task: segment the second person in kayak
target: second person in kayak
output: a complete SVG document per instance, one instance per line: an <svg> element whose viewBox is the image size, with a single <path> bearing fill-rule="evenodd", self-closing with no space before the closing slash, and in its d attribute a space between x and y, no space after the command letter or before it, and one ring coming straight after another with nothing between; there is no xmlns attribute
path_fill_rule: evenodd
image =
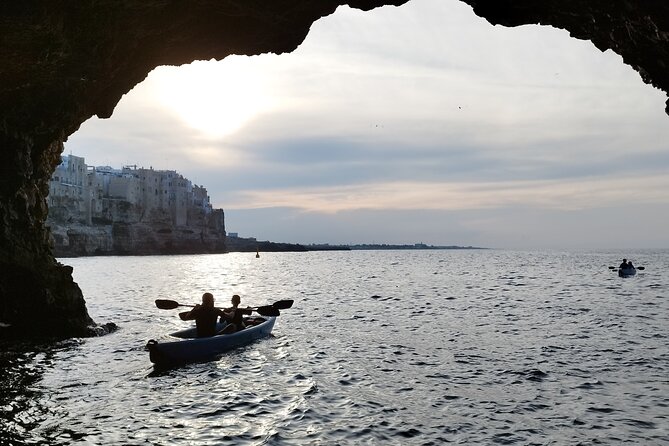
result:
<svg viewBox="0 0 669 446"><path fill-rule="evenodd" d="M238 308L242 298L236 294L232 296L231 301L232 307L223 311L223 315L221 317L221 321L227 322L227 325L218 333L223 334L227 334L234 333L243 329L246 327L242 316L251 314L251 310L243 308Z"/></svg>

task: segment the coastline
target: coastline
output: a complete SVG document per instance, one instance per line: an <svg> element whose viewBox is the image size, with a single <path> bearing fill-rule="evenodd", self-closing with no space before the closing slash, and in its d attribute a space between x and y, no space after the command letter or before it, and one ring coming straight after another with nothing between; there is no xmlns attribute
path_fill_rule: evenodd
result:
<svg viewBox="0 0 669 446"><path fill-rule="evenodd" d="M214 249L202 246L179 247L163 248L159 250L113 251L99 251L75 254L69 251L60 251L56 249L54 253L57 258L101 257L108 256L139 256L162 255L186 255L209 254L221 254L239 252L312 252L323 251L402 250L486 250L491 248L453 245L432 245L416 244L412 245L386 244L367 244L345 245L319 244L302 244L266 241L259 241L253 238L245 239L228 237L225 242L225 246Z"/></svg>

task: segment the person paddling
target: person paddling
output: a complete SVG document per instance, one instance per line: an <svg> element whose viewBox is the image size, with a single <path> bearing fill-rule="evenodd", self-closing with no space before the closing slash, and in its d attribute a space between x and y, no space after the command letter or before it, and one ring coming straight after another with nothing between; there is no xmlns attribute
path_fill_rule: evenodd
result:
<svg viewBox="0 0 669 446"><path fill-rule="evenodd" d="M251 310L240 308L238 308L242 298L236 294L231 297L232 307L224 311L221 320L227 322L227 325L218 334L227 334L234 333L243 329L246 327L242 316L251 314Z"/></svg>
<svg viewBox="0 0 669 446"><path fill-rule="evenodd" d="M195 320L198 337L210 337L216 335L216 324L218 317L224 317L225 315L224 311L214 307L214 296L210 293L203 293L201 305L196 305L193 309L186 313L181 315L181 320Z"/></svg>
<svg viewBox="0 0 669 446"><path fill-rule="evenodd" d="M627 259L623 259L623 262L619 265L619 269L625 269L629 268L628 264Z"/></svg>

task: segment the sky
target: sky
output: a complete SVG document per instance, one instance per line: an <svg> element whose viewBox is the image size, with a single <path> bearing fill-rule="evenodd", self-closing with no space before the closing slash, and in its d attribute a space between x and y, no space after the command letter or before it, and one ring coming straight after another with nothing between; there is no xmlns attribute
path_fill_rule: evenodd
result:
<svg viewBox="0 0 669 446"><path fill-rule="evenodd" d="M413 0L405 5L364 12L344 7L315 23L303 44L292 53L279 55L231 56L221 61L201 61L178 67L158 67L120 101L110 119L90 118L65 144L65 152L85 157L87 165L134 166L174 170L208 190L213 207L225 209L226 229L242 236L279 242L349 244L366 243L455 245L513 249L598 249L669 248L669 118L664 112L666 94L648 85L612 51L600 52L589 42L570 38L567 31L537 26L509 28L491 25L458 0Z"/></svg>

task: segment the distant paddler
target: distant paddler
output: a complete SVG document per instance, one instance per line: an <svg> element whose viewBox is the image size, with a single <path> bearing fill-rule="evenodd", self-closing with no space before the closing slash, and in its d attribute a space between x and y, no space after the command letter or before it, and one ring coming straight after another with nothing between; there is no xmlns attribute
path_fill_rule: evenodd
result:
<svg viewBox="0 0 669 446"><path fill-rule="evenodd" d="M617 268L613 266L609 266L609 269L615 271L617 270L620 277L627 277L634 276L638 270L642 271L646 268L642 266L635 267L631 260L629 261L624 257L623 261Z"/></svg>

